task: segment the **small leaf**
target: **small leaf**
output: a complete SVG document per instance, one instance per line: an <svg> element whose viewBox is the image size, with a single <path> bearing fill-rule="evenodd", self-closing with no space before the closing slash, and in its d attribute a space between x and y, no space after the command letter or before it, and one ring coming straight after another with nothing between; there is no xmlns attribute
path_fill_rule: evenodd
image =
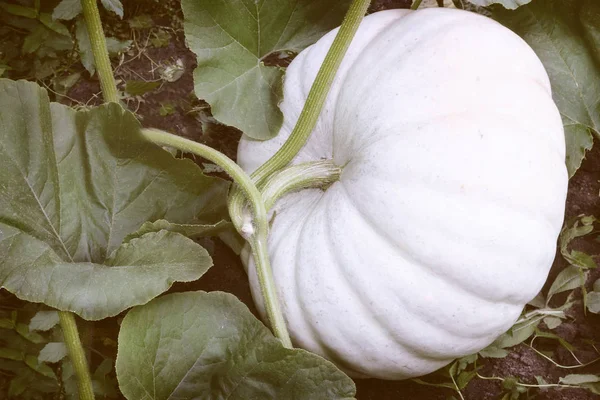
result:
<svg viewBox="0 0 600 400"><path fill-rule="evenodd" d="M527 303L527 304L537 308L544 308L546 304L546 300L543 294L540 291L536 297Z"/></svg>
<svg viewBox="0 0 600 400"><path fill-rule="evenodd" d="M45 362L54 363L58 362L64 358L67 354L67 349L65 343L61 342L51 342L46 344L39 354L38 359L41 362Z"/></svg>
<svg viewBox="0 0 600 400"><path fill-rule="evenodd" d="M53 370L45 363L39 362L38 358L32 355L27 355L24 360L28 367L44 376L54 379L56 379L56 376Z"/></svg>
<svg viewBox="0 0 600 400"><path fill-rule="evenodd" d="M186 39L189 47L197 56L197 67L194 72L195 95L211 104L213 116L221 122L236 127L254 139L266 140L275 136L282 125L283 117L278 105L282 97L282 84L283 70L278 67L264 65L264 60L272 53L287 51L297 53L316 41L324 34L340 24L349 4L350 0L243 0L207 1L185 0L181 3L184 14Z"/></svg>
<svg viewBox="0 0 600 400"><path fill-rule="evenodd" d="M588 271L583 272L583 280L582 277L582 272L580 268L576 266L569 266L560 272L552 284L548 292L548 299L555 295L555 294L570 290L573 290L581 286L585 281L587 277Z"/></svg>
<svg viewBox="0 0 600 400"><path fill-rule="evenodd" d="M116 38L112 37L107 37L106 40L107 49L110 56L115 56L120 54L128 50L131 46L133 42L132 40L120 40Z"/></svg>
<svg viewBox="0 0 600 400"><path fill-rule="evenodd" d="M53 19L58 20L70 20L82 13L82 9L81 0L62 0L54 9L52 15Z"/></svg>
<svg viewBox="0 0 600 400"><path fill-rule="evenodd" d="M546 325L547 325L548 329L552 330L556 328L562 324L562 320L561 319L554 316L548 316L543 319L543 320Z"/></svg>
<svg viewBox="0 0 600 400"><path fill-rule="evenodd" d="M503 358L507 356L509 354L507 350L490 345L486 348L480 351L478 354L485 358Z"/></svg>
<svg viewBox="0 0 600 400"><path fill-rule="evenodd" d="M48 28L57 33L64 36L70 36L70 33L67 27L61 23L53 19L51 14L47 13L41 13L39 16L39 20Z"/></svg>
<svg viewBox="0 0 600 400"><path fill-rule="evenodd" d="M459 374L456 379L456 386L457 384L459 390L463 390L468 384L477 374L478 373L474 370L472 371L464 371Z"/></svg>
<svg viewBox="0 0 600 400"><path fill-rule="evenodd" d="M548 385L548 382L541 376L535 376L536 381L538 385L543 386Z"/></svg>
<svg viewBox="0 0 600 400"><path fill-rule="evenodd" d="M38 50L42 45L47 37L49 30L40 24L29 34L25 38L22 46L22 50L25 54L29 54L34 52Z"/></svg>
<svg viewBox="0 0 600 400"><path fill-rule="evenodd" d="M0 9L2 9L8 13L13 15L32 19L36 19L38 15L37 9L16 4L12 4L4 2L0 2Z"/></svg>
<svg viewBox="0 0 600 400"><path fill-rule="evenodd" d="M519 380L516 378L512 376L505 377L502 383L502 387L506 389L510 390L516 387Z"/></svg>
<svg viewBox="0 0 600 400"><path fill-rule="evenodd" d="M57 311L38 311L31 320L29 326L29 331L48 331L59 323L59 316Z"/></svg>
<svg viewBox="0 0 600 400"><path fill-rule="evenodd" d="M598 279L594 282L593 287L593 291L600 292L600 279Z"/></svg>
<svg viewBox="0 0 600 400"><path fill-rule="evenodd" d="M571 374L566 376L559 379L559 383L563 384L572 385L580 385L586 383L593 383L600 382L600 376L588 374Z"/></svg>
<svg viewBox="0 0 600 400"><path fill-rule="evenodd" d="M25 375L20 375L11 380L9 387L8 394L9 398L13 398L18 396L22 394L27 388L31 384L29 377Z"/></svg>
<svg viewBox="0 0 600 400"><path fill-rule="evenodd" d="M6 318L0 318L0 329L14 329L15 325L15 323L13 320Z"/></svg>
<svg viewBox="0 0 600 400"><path fill-rule="evenodd" d="M86 23L82 17L78 17L76 23L76 32L77 47L79 52L80 58L82 64L90 74L90 75L94 75L95 71L95 67L94 58L92 50L91 43L87 29Z"/></svg>
<svg viewBox="0 0 600 400"><path fill-rule="evenodd" d="M518 322L507 332L494 341L491 346L502 349L514 346L521 343L530 337L535 331L541 320L541 318L535 318L533 319L526 319Z"/></svg>
<svg viewBox="0 0 600 400"><path fill-rule="evenodd" d="M569 176L570 179L579 168L585 156L586 152L590 150L593 146L593 138L592 131L587 126L575 122L563 116L563 124L565 131L565 137L567 153L566 154L566 164Z"/></svg>
<svg viewBox="0 0 600 400"><path fill-rule="evenodd" d="M0 347L0 358L8 359L13 360L19 361L24 359L24 355L22 351L16 349L4 347Z"/></svg>
<svg viewBox="0 0 600 400"><path fill-rule="evenodd" d="M568 260L572 265L577 266L583 269L593 269L597 267L596 263L591 256L585 253L575 250L570 251L570 256Z"/></svg>
<svg viewBox="0 0 600 400"><path fill-rule="evenodd" d="M153 32L153 36L150 40L150 42L153 46L157 48L166 47L168 46L171 40L171 35L168 31L161 29L157 30L159 31Z"/></svg>
<svg viewBox="0 0 600 400"><path fill-rule="evenodd" d="M101 0L102 3L105 9L112 12L116 14L121 18L123 17L123 6L120 0Z"/></svg>
<svg viewBox="0 0 600 400"><path fill-rule="evenodd" d="M142 95L155 89L160 86L161 82L159 81L148 81L132 80L127 81L125 86L125 90L129 95L134 96Z"/></svg>
<svg viewBox="0 0 600 400"><path fill-rule="evenodd" d="M456 373L459 373L466 369L468 366L476 362L478 358L478 354L476 353L461 358L457 360L458 364Z"/></svg>
<svg viewBox="0 0 600 400"><path fill-rule="evenodd" d="M274 399L319 400L350 399L355 397L355 384L331 363L314 354L298 349L285 349L264 325L253 316L245 305L232 295L221 292L186 292L166 295L154 300L146 305L132 309L123 320L119 334L119 345L116 368L120 389L127 399L136 400L144 398L156 400L201 398L238 400L255 399L267 400Z"/></svg>
<svg viewBox="0 0 600 400"><path fill-rule="evenodd" d="M600 292L596 291L593 291L588 293L586 297L587 301L587 307L589 311L593 313L600 314Z"/></svg>
<svg viewBox="0 0 600 400"><path fill-rule="evenodd" d="M129 19L128 22L129 26L133 29L139 30L152 28L154 26L154 22L150 16L146 14L142 14Z"/></svg>
<svg viewBox="0 0 600 400"><path fill-rule="evenodd" d="M466 0L477 6L484 7L489 6L493 4L499 4L508 9L513 10L523 5L530 3L533 0Z"/></svg>
<svg viewBox="0 0 600 400"><path fill-rule="evenodd" d="M42 343L46 341L43 336L35 332L30 332L28 325L21 323L17 323L15 326L15 330L20 336L33 343L38 344Z"/></svg>

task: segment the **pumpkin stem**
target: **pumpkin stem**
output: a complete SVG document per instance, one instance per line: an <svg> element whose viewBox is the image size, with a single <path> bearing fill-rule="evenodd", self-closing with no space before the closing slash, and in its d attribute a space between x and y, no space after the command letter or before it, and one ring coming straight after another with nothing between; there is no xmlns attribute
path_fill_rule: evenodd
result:
<svg viewBox="0 0 600 400"><path fill-rule="evenodd" d="M321 160L323 161L309 162L290 166L277 172L270 177L261 191L263 200L267 211L271 209L276 201L284 195L294 191L309 188L320 188L324 190L339 179L343 169L330 160Z"/></svg>
<svg viewBox="0 0 600 400"><path fill-rule="evenodd" d="M353 0L348 10L336 36L323 62L312 85L298 120L290 136L281 148L265 163L261 166L251 175L258 188L263 188L268 178L276 172L287 165L296 155L305 144L316 125L318 119L337 71L348 48L370 4L370 0ZM244 198L240 190L234 186L230 194L228 204L232 221L237 228L243 223L241 218Z"/></svg>

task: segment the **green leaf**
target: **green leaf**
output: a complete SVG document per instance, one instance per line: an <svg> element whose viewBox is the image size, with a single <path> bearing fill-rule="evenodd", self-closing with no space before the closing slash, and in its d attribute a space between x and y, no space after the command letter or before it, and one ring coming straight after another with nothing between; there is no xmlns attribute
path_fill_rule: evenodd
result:
<svg viewBox="0 0 600 400"><path fill-rule="evenodd" d="M154 22L150 16L146 14L142 14L129 19L128 22L129 26L133 29L139 30L152 28L154 26Z"/></svg>
<svg viewBox="0 0 600 400"><path fill-rule="evenodd" d="M503 358L507 356L508 355L508 351L502 348L499 348L495 346L491 345L486 348L480 351L478 354L485 358Z"/></svg>
<svg viewBox="0 0 600 400"><path fill-rule="evenodd" d="M162 83L159 81L150 81L132 80L127 81L125 86L125 90L129 95L133 96L142 95L155 89Z"/></svg>
<svg viewBox="0 0 600 400"><path fill-rule="evenodd" d="M569 385L578 385L586 383L593 383L600 382L600 376L589 374L571 374L566 376L559 379L559 383Z"/></svg>
<svg viewBox="0 0 600 400"><path fill-rule="evenodd" d="M52 15L48 13L41 13L39 16L39 20L48 28L57 33L64 36L70 36L70 33L67 27L61 23L53 19Z"/></svg>
<svg viewBox="0 0 600 400"><path fill-rule="evenodd" d="M561 254L566 260L573 264L577 263L568 247L569 247L570 242L577 238L590 234L594 229L593 225L596 220L596 218L592 216L584 216L579 216L575 219L566 223L566 225L561 232L559 238L559 246Z"/></svg>
<svg viewBox="0 0 600 400"><path fill-rule="evenodd" d="M459 390L463 390L469 383L477 374L477 371L473 370L474 371L464 371L459 374L456 379L456 384Z"/></svg>
<svg viewBox="0 0 600 400"><path fill-rule="evenodd" d="M6 318L0 318L0 329L14 329L15 325L15 323L13 320Z"/></svg>
<svg viewBox="0 0 600 400"><path fill-rule="evenodd" d="M22 394L27 388L31 383L28 376L17 376L11 380L9 388L8 393L9 398L13 398Z"/></svg>
<svg viewBox="0 0 600 400"><path fill-rule="evenodd" d="M86 23L82 17L78 17L76 23L76 30L75 35L77 43L77 47L79 52L80 58L82 64L89 73L93 76L95 72L95 67L94 58L92 50L91 43L87 29Z"/></svg>
<svg viewBox="0 0 600 400"><path fill-rule="evenodd" d="M4 347L0 347L0 358L1 358L18 361L23 360L24 356L23 352L17 349L10 348Z"/></svg>
<svg viewBox="0 0 600 400"><path fill-rule="evenodd" d="M17 323L15 326L15 331L22 337L30 342L37 344L41 343L46 342L45 338L39 334L35 332L30 332L28 325L21 323Z"/></svg>
<svg viewBox="0 0 600 400"><path fill-rule="evenodd" d="M62 0L54 9L52 15L53 19L58 20L70 20L74 18L82 13L82 9L81 0Z"/></svg>
<svg viewBox="0 0 600 400"><path fill-rule="evenodd" d="M592 256L589 255L580 251L572 250L568 259L569 262L573 265L583 269L589 269L598 268Z"/></svg>
<svg viewBox="0 0 600 400"><path fill-rule="evenodd" d="M0 9L2 9L8 13L17 16L33 19L37 18L38 14L37 9L20 5L7 3L5 2L0 2Z"/></svg>
<svg viewBox="0 0 600 400"><path fill-rule="evenodd" d="M211 105L213 116L221 122L240 129L252 138L264 140L276 136L282 124L283 118L278 106L282 95L282 68L265 66L264 61L271 53L284 51L299 52L316 41L325 33L340 24L349 4L350 0L239 0L207 1L183 0L182 5L185 21L185 32L188 45L197 56L198 65L194 72L196 97L207 101Z"/></svg>
<svg viewBox="0 0 600 400"><path fill-rule="evenodd" d="M131 46L133 42L132 40L120 40L116 38L112 37L107 37L106 40L107 49L110 56L115 56L128 50Z"/></svg>
<svg viewBox="0 0 600 400"><path fill-rule="evenodd" d="M148 220L165 219L179 224L192 220L204 210L225 202L228 183L220 179L205 176L191 160L175 158L161 148L146 141L139 133L140 125L133 115L114 102L88 111L75 111L62 105L49 102L46 92L33 83L0 80L0 181L2 185L0 192L0 285L24 300L44 303L60 310L75 312L84 318L99 319L114 315L134 305L143 304L170 287L174 281L197 280L211 264L210 257L202 247L180 234L164 231L149 233L137 239L123 243L124 238Z"/></svg>
<svg viewBox="0 0 600 400"><path fill-rule="evenodd" d="M53 370L46 364L39 361L38 358L32 355L27 355L24 360L28 367L44 376L54 379L56 379L56 376Z"/></svg>
<svg viewBox="0 0 600 400"><path fill-rule="evenodd" d="M355 396L355 384L331 363L309 352L298 349L285 349L263 324L254 317L245 305L232 295L220 292L185 292L166 295L128 312L121 325L116 369L121 391L129 399L186 399L191 398L243 400L248 399L298 399L317 400L350 399Z"/></svg>
<svg viewBox="0 0 600 400"><path fill-rule="evenodd" d="M565 132L565 138L567 151L566 158L566 164L569 175L569 177L572 177L581 165L587 151L593 147L593 136L591 130L587 127L581 124L576 123L563 116L563 124Z"/></svg>
<svg viewBox="0 0 600 400"><path fill-rule="evenodd" d="M589 311L593 313L600 314L600 292L596 291L593 291L588 293L586 297L587 299L587 307Z"/></svg>
<svg viewBox="0 0 600 400"><path fill-rule="evenodd" d="M29 54L34 52L38 50L42 45L47 37L49 30L40 24L29 34L25 38L22 46L22 50L25 54Z"/></svg>
<svg viewBox="0 0 600 400"><path fill-rule="evenodd" d="M102 3L105 9L112 12L116 14L121 18L123 17L123 6L120 0L101 0Z"/></svg>
<svg viewBox="0 0 600 400"><path fill-rule="evenodd" d="M29 331L48 331L59 323L59 317L57 311L38 311L31 320L29 326Z"/></svg>
<svg viewBox="0 0 600 400"><path fill-rule="evenodd" d="M552 284L548 292L548 299L554 295L562 292L575 289L581 286L585 281L588 271L583 272L583 280L582 277L582 272L580 268L576 266L569 266L560 272Z"/></svg>
<svg viewBox="0 0 600 400"><path fill-rule="evenodd" d="M503 334L492 343L491 347L499 348L502 349L514 346L521 343L530 337L535 331L541 320L541 318L524 319L519 321L507 332Z"/></svg>
<svg viewBox="0 0 600 400"><path fill-rule="evenodd" d="M593 287L593 291L600 292L600 279L598 279L594 282Z"/></svg>
<svg viewBox="0 0 600 400"><path fill-rule="evenodd" d="M529 3L533 0L467 0L471 3L477 6L484 7L489 6L493 4L499 4L508 9L512 10Z"/></svg>
<svg viewBox="0 0 600 400"><path fill-rule="evenodd" d="M562 324L562 320L560 318L553 316L548 316L543 319L543 322L547 325L548 329L552 330L556 328Z"/></svg>
<svg viewBox="0 0 600 400"><path fill-rule="evenodd" d="M46 344L39 354L38 358L40 362L45 362L54 363L58 362L64 358L67 354L67 349L65 343L61 342L51 342Z"/></svg>
<svg viewBox="0 0 600 400"><path fill-rule="evenodd" d="M569 172L571 177L580 164L585 152L590 146L589 134L585 130L590 129L598 133L600 129L600 69L596 64L584 38L580 33L581 29L577 18L573 18L577 5L561 0L538 0L511 12L504 10L496 10L493 15L496 19L516 32L531 46L543 63L550 77L554 99L562 115L566 134L574 137L566 137Z"/></svg>

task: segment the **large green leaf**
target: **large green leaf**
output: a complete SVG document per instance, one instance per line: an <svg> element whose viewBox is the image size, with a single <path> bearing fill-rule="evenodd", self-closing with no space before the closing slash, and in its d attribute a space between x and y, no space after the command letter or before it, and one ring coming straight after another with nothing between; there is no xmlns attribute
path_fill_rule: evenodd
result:
<svg viewBox="0 0 600 400"><path fill-rule="evenodd" d="M354 383L331 363L307 351L285 349L263 324L252 315L245 305L232 295L220 292L188 292L167 295L130 311L123 321L119 335L119 347L116 368L120 389L127 398L133 400L167 400L199 398L206 399L262 399L330 400L354 398L355 393Z"/></svg>
<svg viewBox="0 0 600 400"><path fill-rule="evenodd" d="M264 140L276 136L283 120L278 104L282 97L281 87L283 69L264 65L264 61L269 55L287 51L298 52L316 41L325 33L340 24L349 4L350 0L228 0L210 1L182 0L182 6L185 18L185 32L188 45L197 56L198 65L194 73L196 95L210 104L215 119L238 128L251 137Z"/></svg>
<svg viewBox="0 0 600 400"><path fill-rule="evenodd" d="M228 183L218 179L205 176L191 160L176 159L161 148L145 141L139 133L140 126L134 116L117 104L104 105L87 112L77 112L65 106L49 102L46 92L33 83L0 80L0 285L23 299L74 312L88 319L98 319L117 314L131 306L145 303L164 291L175 281L197 280L211 264L210 258L202 247L178 233L165 231L152 232L125 242L125 237L148 221L164 219L177 223L186 223L216 203L224 202Z"/></svg>
<svg viewBox="0 0 600 400"><path fill-rule="evenodd" d="M496 19L516 32L531 46L543 63L549 75L553 91L553 97L562 115L565 128L567 146L567 165L571 177L580 165L587 149L591 148L592 142L591 132L599 133L600 129L600 69L594 60L591 50L582 33L583 31L577 14L582 4L582 0L535 0L531 4L521 7L515 11L510 11L497 9L493 15Z"/></svg>

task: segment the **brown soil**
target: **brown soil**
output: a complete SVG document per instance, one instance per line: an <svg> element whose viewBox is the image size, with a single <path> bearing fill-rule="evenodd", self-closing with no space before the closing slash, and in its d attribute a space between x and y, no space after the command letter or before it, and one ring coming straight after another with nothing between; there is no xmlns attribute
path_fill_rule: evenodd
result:
<svg viewBox="0 0 600 400"><path fill-rule="evenodd" d="M125 63L115 64L118 78L124 81L131 79L157 80L156 63L172 62L178 59L183 61L185 72L177 82L168 83L136 100L129 101L128 105L139 117L144 126L160 128L208 144L234 159L240 132L232 128L211 124L207 133L203 132L201 120L191 111L202 103L194 99L192 73L196 58L185 46L181 24L181 15L176 1L166 1L160 7L153 0L137 1L135 7L125 2L126 20L136 15L151 14L156 25L174 29L172 38L168 46L160 48L146 47L140 56L125 59ZM538 355L524 344L513 349L507 358L486 360L480 372L483 376L518 377L521 382L535 383L535 376L542 376L547 382L557 382L559 377L572 373L600 373L600 363L582 370L562 370ZM245 273L237 256L218 240L209 240L205 244L213 256L215 265L200 281L189 284L175 284L172 291L195 290L219 290L233 293L254 310ZM566 214L568 218L581 214L600 215L600 147L597 146L588 156L579 172L570 182ZM357 380L358 400L442 400L459 397L451 390L419 385L411 381L392 382L377 380ZM600 340L600 315L588 315L584 317L580 303L571 312L571 319L554 331L581 350L574 352L583 363L598 356L585 345L585 339ZM102 353L116 357L115 341L119 318L114 318L93 324L93 335L93 346ZM485 400L500 399L503 394L500 381L473 379L463 392L464 400ZM591 400L600 398L584 390L567 389L563 390L551 389L538 392L537 400ZM100 92L97 79L85 77L69 93L69 97L84 103L95 103L94 96ZM575 247L591 254L600 255L600 243L591 235L573 242ZM543 344L548 350L554 350L556 362L568 365L574 365L573 357L560 346L553 342ZM410 6L410 0L378 0L371 6L372 11ZM105 14L105 23L118 32L126 31L125 23ZM549 278L550 282L566 264L558 254ZM176 111L166 116L160 116L159 110L163 104L172 104ZM137 42L142 44L150 31L137 31ZM593 273L593 279L600 278L599 273ZM113 341L105 341L106 336Z"/></svg>

